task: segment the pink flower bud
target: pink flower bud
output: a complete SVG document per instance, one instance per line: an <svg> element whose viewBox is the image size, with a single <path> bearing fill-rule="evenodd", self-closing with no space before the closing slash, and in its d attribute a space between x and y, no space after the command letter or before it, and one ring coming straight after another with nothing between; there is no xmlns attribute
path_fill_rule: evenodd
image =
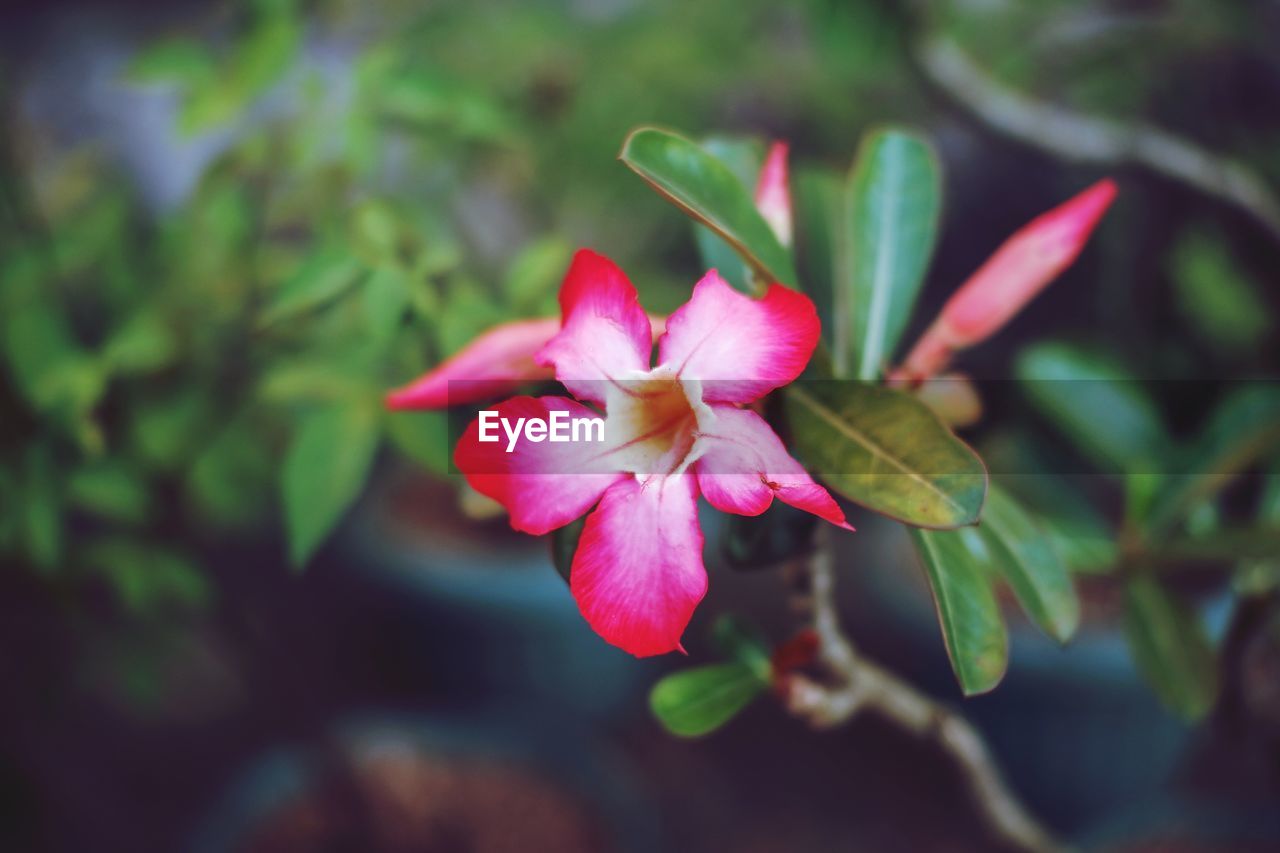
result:
<svg viewBox="0 0 1280 853"><path fill-rule="evenodd" d="M792 239L792 208L789 190L788 169L788 143L778 141L772 145L760 172L755 193L755 205L784 247L790 246Z"/></svg>
<svg viewBox="0 0 1280 853"><path fill-rule="evenodd" d="M895 375L895 380L920 382L944 368L955 352L982 342L1001 328L1076 259L1097 223L1111 204L1116 194L1116 185L1106 178L1060 206L1041 215L1012 235L949 299L938 317L912 349L903 366Z"/></svg>

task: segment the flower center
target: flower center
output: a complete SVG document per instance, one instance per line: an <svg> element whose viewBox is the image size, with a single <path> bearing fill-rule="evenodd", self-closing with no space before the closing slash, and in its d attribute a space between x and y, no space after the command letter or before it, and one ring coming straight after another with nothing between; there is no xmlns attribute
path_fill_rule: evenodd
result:
<svg viewBox="0 0 1280 853"><path fill-rule="evenodd" d="M701 400L701 385L695 380L682 380L670 369L658 368L635 379L627 380L616 385L607 402L608 417L606 431L616 451L620 451L622 469L639 475L675 473L689 461L698 433L699 416L708 407Z"/></svg>

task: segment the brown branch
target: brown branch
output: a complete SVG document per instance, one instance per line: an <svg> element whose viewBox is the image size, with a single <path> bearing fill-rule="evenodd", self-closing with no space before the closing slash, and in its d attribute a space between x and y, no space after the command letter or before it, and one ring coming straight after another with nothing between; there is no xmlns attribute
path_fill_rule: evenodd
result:
<svg viewBox="0 0 1280 853"><path fill-rule="evenodd" d="M931 81L993 130L1067 160L1112 165L1137 164L1232 205L1252 216L1275 239L1280 241L1280 202L1265 180L1252 169L1152 126L1083 115L1020 93L996 80L964 52L952 39L937 34L920 39L915 46L915 57Z"/></svg>
<svg viewBox="0 0 1280 853"><path fill-rule="evenodd" d="M828 685L800 675L790 676L785 700L789 710L821 729L844 724L864 710L875 711L918 737L932 739L956 762L974 799L991 829L1006 841L1024 850L1044 851L1061 849L1046 829L1030 814L1003 780L991 754L977 731L961 716L878 665L861 656L840 627L834 592L833 556L829 530L820 529L814 554L807 563L810 585L807 606L811 611L813 628L818 637L818 657L835 681Z"/></svg>

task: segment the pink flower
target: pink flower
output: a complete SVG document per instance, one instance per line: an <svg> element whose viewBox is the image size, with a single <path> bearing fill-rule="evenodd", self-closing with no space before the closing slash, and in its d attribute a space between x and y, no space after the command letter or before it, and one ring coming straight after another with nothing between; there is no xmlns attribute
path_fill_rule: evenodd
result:
<svg viewBox="0 0 1280 853"><path fill-rule="evenodd" d="M945 368L956 351L981 343L1001 328L1075 260L1116 195L1116 185L1109 179L1099 182L1063 204L1043 214L1018 230L953 294L934 321L912 349L902 367L892 377L893 383L921 382Z"/></svg>
<svg viewBox="0 0 1280 853"><path fill-rule="evenodd" d="M792 241L792 208L789 188L788 165L788 144L778 140L772 144L758 178L754 199L756 207L773 231L783 246L790 246Z"/></svg>
<svg viewBox="0 0 1280 853"><path fill-rule="evenodd" d="M554 411L574 418L599 416L587 403L604 410L605 430L603 444L532 442L481 442L479 418L471 424L456 447L455 462L474 488L505 505L515 529L539 536L588 514L571 569L570 588L586 620L605 640L639 657L680 649L680 637L708 586L696 508L699 494L718 510L758 516L777 498L847 528L843 513L825 489L815 483L758 413L743 407L795 379L806 365L819 339L819 322L811 300L776 283L758 301L735 291L713 270L698 282L689 301L670 316L658 344L657 367L651 366L651 325L630 282L616 264L586 249L576 255L560 291L563 327L536 355L535 362L550 368L574 397L514 397L497 406L498 416L513 423L520 417L550 420Z"/></svg>

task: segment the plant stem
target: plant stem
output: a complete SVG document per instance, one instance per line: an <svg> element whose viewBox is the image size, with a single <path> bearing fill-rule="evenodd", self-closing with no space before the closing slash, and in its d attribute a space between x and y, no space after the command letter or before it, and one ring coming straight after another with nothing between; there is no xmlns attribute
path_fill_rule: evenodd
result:
<svg viewBox="0 0 1280 853"><path fill-rule="evenodd" d="M1033 98L1000 83L974 61L951 38L930 34L915 44L915 57L930 80L992 130L1067 160L1116 166L1124 164L1139 165L1241 209L1259 223L1273 239L1280 241L1280 202L1262 177L1244 164L1221 156L1156 127L1077 113Z"/></svg>
<svg viewBox="0 0 1280 853"><path fill-rule="evenodd" d="M1049 832L1030 814L1003 779L981 735L966 719L875 663L861 656L841 627L835 602L833 555L830 531L823 526L817 533L815 552L805 564L808 572L812 626L818 637L818 658L837 682L828 685L798 674L789 678L785 701L790 711L819 728L830 728L850 721L862 710L872 709L916 736L931 739L951 757L962 772L970 792L992 832L1021 850L1042 851L1062 849Z"/></svg>

